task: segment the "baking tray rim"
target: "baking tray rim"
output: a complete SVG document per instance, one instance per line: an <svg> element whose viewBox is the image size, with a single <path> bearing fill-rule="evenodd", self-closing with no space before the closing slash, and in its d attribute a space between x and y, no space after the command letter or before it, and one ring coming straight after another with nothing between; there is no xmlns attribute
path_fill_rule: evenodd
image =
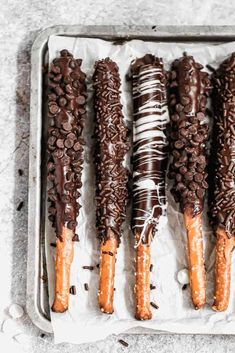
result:
<svg viewBox="0 0 235 353"><path fill-rule="evenodd" d="M138 39L146 40L173 41L222 42L235 40L235 26L138 26L134 25L128 26L105 26L57 25L45 29L39 33L33 44L31 52L31 79L30 102L30 130L29 153L29 180L28 207L28 244L27 267L27 295L26 304L27 312L33 323L44 332L53 333L52 325L50 321L42 311L39 306L39 300L40 266L42 266L42 252L40 240L41 180L41 166L42 110L42 70L45 51L49 36L54 35L100 38L110 40L114 40L119 38L127 40ZM156 330L152 330L145 329L143 333L160 334L176 334L176 332L168 332ZM136 334L141 333L137 328L129 330L129 333ZM209 334L202 331L193 334Z"/></svg>

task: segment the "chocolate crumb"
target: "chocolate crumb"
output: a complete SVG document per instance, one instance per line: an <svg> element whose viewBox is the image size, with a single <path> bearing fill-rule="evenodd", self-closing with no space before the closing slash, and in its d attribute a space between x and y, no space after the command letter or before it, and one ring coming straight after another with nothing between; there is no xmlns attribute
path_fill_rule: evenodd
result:
<svg viewBox="0 0 235 353"><path fill-rule="evenodd" d="M91 271L95 268L92 266L84 266L81 268L91 270Z"/></svg>
<svg viewBox="0 0 235 353"><path fill-rule="evenodd" d="M52 247L56 247L56 243L51 242L50 245Z"/></svg>
<svg viewBox="0 0 235 353"><path fill-rule="evenodd" d="M81 241L80 240L78 234L75 234L72 239L72 241L77 242Z"/></svg>
<svg viewBox="0 0 235 353"><path fill-rule="evenodd" d="M23 170L22 169L18 169L18 173L20 177L21 176L23 175Z"/></svg>
<svg viewBox="0 0 235 353"><path fill-rule="evenodd" d="M22 200L18 205L16 209L18 211L20 211L22 208L24 204L24 203Z"/></svg>
<svg viewBox="0 0 235 353"><path fill-rule="evenodd" d="M150 305L156 309L159 309L158 305L153 302L150 302Z"/></svg>
<svg viewBox="0 0 235 353"><path fill-rule="evenodd" d="M210 72L215 72L216 71L215 68L208 64L206 66L208 70L212 71Z"/></svg>
<svg viewBox="0 0 235 353"><path fill-rule="evenodd" d="M39 335L41 336L39 337L44 338L45 336L45 334L43 333Z"/></svg>
<svg viewBox="0 0 235 353"><path fill-rule="evenodd" d="M87 292L89 289L88 283L86 283L84 284L84 288Z"/></svg>
<svg viewBox="0 0 235 353"><path fill-rule="evenodd" d="M127 347L130 345L125 341L121 339L117 341L119 342L119 343L124 346Z"/></svg>
<svg viewBox="0 0 235 353"><path fill-rule="evenodd" d="M152 284L150 284L150 290L152 290L156 289L156 286Z"/></svg>
<svg viewBox="0 0 235 353"><path fill-rule="evenodd" d="M73 284L70 288L69 292L71 293L69 294L76 295L76 286L74 285Z"/></svg>
<svg viewBox="0 0 235 353"><path fill-rule="evenodd" d="M100 265L101 264L97 264L96 266L99 270Z"/></svg>
<svg viewBox="0 0 235 353"><path fill-rule="evenodd" d="M186 289L188 285L186 284L185 283L182 287L182 290L186 290Z"/></svg>

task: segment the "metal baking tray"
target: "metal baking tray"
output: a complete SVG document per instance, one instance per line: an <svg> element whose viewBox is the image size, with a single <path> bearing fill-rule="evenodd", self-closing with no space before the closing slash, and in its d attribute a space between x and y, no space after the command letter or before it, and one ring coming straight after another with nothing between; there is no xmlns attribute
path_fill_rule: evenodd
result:
<svg viewBox="0 0 235 353"><path fill-rule="evenodd" d="M45 237L44 228L46 197L46 185L45 181L46 173L46 126L47 118L45 110L46 93L44 78L44 68L47 63L48 57L48 49L47 44L50 35L56 35L76 37L98 38L112 41L137 39L158 42L191 42L212 43L214 42L223 43L231 41L235 41L235 26L156 26L69 26L61 25L48 28L41 32L36 39L32 47L31 56L31 90L30 113L30 135L29 158L29 185L28 208L28 248L27 271L27 311L34 324L44 331L49 333L53 333L50 317L48 289L45 252ZM145 330L141 329L141 331L135 330L127 331L131 333L163 333L159 331Z"/></svg>

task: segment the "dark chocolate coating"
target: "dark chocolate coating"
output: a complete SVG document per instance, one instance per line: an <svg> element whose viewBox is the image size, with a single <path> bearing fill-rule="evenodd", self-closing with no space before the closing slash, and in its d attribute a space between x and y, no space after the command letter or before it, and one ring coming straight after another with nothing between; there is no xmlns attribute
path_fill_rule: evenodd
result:
<svg viewBox="0 0 235 353"><path fill-rule="evenodd" d="M210 191L209 205L211 209L211 215L214 226L225 229L227 236L230 237L235 235L235 52L228 59L224 61L213 75L212 79L213 87L212 101L214 110L214 120L212 150L211 160L212 162L212 183Z"/></svg>
<svg viewBox="0 0 235 353"><path fill-rule="evenodd" d="M48 166L48 180L52 182L52 186L48 191L48 198L51 203L49 210L49 218L56 229L56 235L60 237L63 226L74 231L77 225L76 218L78 214L80 206L77 200L80 195L79 190L81 187L81 175L83 160L84 141L82 135L86 110L85 105L87 94L85 80L86 76L81 70L81 60L77 60L66 50L62 50L60 57L55 59L51 65L49 74L48 113L49 124L48 129L48 151L49 155Z"/></svg>
<svg viewBox="0 0 235 353"><path fill-rule="evenodd" d="M201 71L203 66L195 61L193 57L185 55L181 58L173 62L170 77L169 101L171 116L171 131L170 135L172 160L170 166L169 175L174 181L173 189L171 190L176 202L180 202L182 212L187 208L191 210L193 216L202 212L205 192L208 187L206 180L206 143L208 136L208 125L204 121L206 105L210 82L207 73Z"/></svg>
<svg viewBox="0 0 235 353"><path fill-rule="evenodd" d="M120 100L120 81L119 72L117 64L108 58L95 62L95 71L93 77L95 120L95 126L96 148L95 155L96 177L97 190L96 194L97 206L97 224L98 236L100 240L105 241L109 236L108 227L112 230L117 240L120 241L121 230L121 226L125 217L125 209L127 201L127 186L128 176L127 171L123 166L124 157L128 149L127 136L127 129L124 122Z"/></svg>
<svg viewBox="0 0 235 353"><path fill-rule="evenodd" d="M148 54L134 61L131 67L133 90L133 100L134 110L133 118L134 122L133 137L133 203L132 226L133 230L139 234L143 243L148 243L156 231L160 216L165 214L166 205L165 186L165 181L167 165L168 149L168 140L166 134L167 125L169 122L169 117L167 104L166 79L162 60L152 55Z"/></svg>

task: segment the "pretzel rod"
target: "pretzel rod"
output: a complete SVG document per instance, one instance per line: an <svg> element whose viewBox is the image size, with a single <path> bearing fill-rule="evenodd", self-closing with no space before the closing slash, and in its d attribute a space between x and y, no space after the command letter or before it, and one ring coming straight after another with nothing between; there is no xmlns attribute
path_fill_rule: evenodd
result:
<svg viewBox="0 0 235 353"><path fill-rule="evenodd" d="M166 205L165 188L165 177L167 165L167 148L168 144L166 136L166 128L169 120L166 97L166 83L162 60L151 55L147 54L133 62L131 68L133 80L134 127L133 132L133 204L132 227L136 242L136 283L135 287L136 305L136 312L135 317L140 320L144 320L151 319L150 302L150 270L151 248L151 241L157 230L160 216L165 214Z"/></svg>
<svg viewBox="0 0 235 353"><path fill-rule="evenodd" d="M127 138L127 129L124 122L120 100L120 80L118 68L115 62L108 58L96 62L93 78L93 82L95 99L95 118L96 154L95 158L96 170L96 178L97 190L96 194L97 204L97 224L98 236L101 242L101 254L100 281L98 297L99 305L102 312L110 314L113 312L113 307L115 264L115 260L116 250L120 241L121 231L121 227L125 217L125 210L127 199L127 171L123 165L125 155L128 149Z"/></svg>
<svg viewBox="0 0 235 353"><path fill-rule="evenodd" d="M217 311L221 311L226 310L229 302L230 288L231 257L233 248L235 243L234 239L235 231L235 184L234 180L235 170L235 73L235 52L228 59L224 61L213 75L214 90L213 88L212 102L214 109L215 119L213 131L213 135L211 163L211 184L209 202L211 217L216 237L216 251L215 274L215 289L213 309Z"/></svg>
<svg viewBox="0 0 235 353"><path fill-rule="evenodd" d="M187 209L184 213L184 221L187 232L188 244L188 254L189 272L190 284L192 291L192 299L195 309L199 309L203 307L205 303L206 299L205 283L205 275L203 249L202 226L202 214L200 213L193 217Z"/></svg>
<svg viewBox="0 0 235 353"><path fill-rule="evenodd" d="M115 266L115 262L118 243L116 237L110 229L109 239L105 241L102 241L100 251L101 255L100 270L100 279L99 300L99 304L101 311L107 313L112 314L114 310L113 309L114 286Z"/></svg>
<svg viewBox="0 0 235 353"><path fill-rule="evenodd" d="M195 309L199 309L205 304L206 294L205 272L204 261L202 231L202 216L204 195L208 185L205 180L207 176L205 171L206 167L206 152L205 148L208 132L208 125L204 122L207 97L209 93L209 83L208 74L201 71L203 66L195 62L193 57L186 55L180 59L173 62L170 80L170 94L171 120L171 145L172 161L170 167L169 177L174 180L174 185L171 191L176 201L179 202L184 215L185 226L187 231L188 243L188 258L192 299Z"/></svg>
<svg viewBox="0 0 235 353"><path fill-rule="evenodd" d="M150 308L150 276L151 254L151 249L149 244L143 244L141 241L138 247L137 245L136 252L136 282L135 286L136 302L136 309L135 318L138 320L147 320L152 318L152 314ZM135 233L136 243L138 243L140 239L141 234Z"/></svg>
<svg viewBox="0 0 235 353"><path fill-rule="evenodd" d="M57 239L56 244L55 287L55 296L52 310L56 312L63 312L67 310L69 305L70 269L73 258L73 240L75 240L75 229L77 224L76 220L80 206L76 199L80 196L78 190L81 186L81 173L83 161L83 148L84 142L81 137L84 122L86 94L85 75L80 68L81 64L81 60L75 60L71 54L66 50L61 50L61 57L55 59L51 65L49 74L48 113L49 122L48 133L48 151L49 155L48 166L48 180L52 183L52 187L48 191L48 200L51 204L49 208L49 218L56 232Z"/></svg>

